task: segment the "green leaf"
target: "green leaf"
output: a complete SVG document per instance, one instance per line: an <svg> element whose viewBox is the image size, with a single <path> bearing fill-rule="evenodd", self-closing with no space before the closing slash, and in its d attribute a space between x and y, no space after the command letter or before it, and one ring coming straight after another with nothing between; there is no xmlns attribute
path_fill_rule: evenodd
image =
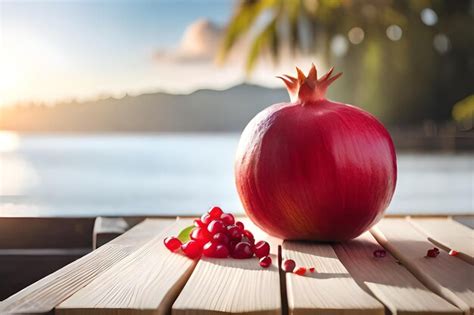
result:
<svg viewBox="0 0 474 315"><path fill-rule="evenodd" d="M192 225L185 228L178 234L177 238L183 243L184 243L190 240L190 235L192 231L195 227L196 226Z"/></svg>

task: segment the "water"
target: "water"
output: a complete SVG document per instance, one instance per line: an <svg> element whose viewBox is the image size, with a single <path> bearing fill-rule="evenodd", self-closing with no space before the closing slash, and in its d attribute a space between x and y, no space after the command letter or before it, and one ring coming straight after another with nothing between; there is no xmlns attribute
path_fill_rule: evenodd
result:
<svg viewBox="0 0 474 315"><path fill-rule="evenodd" d="M0 138L0 216L86 216L109 215L171 215L196 214L202 212L211 205L217 204L237 213L242 211L234 185L233 176L233 159L239 136L235 134L202 135L104 135L84 136L28 135L2 134ZM474 154L450 155L434 154L398 154L399 178L396 193L387 212L408 214L413 213L472 213L474 206Z"/></svg>

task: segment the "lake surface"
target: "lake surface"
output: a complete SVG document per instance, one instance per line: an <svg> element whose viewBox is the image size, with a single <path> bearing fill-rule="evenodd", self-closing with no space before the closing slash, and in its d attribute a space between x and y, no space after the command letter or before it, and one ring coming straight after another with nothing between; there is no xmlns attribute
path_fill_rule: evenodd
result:
<svg viewBox="0 0 474 315"><path fill-rule="evenodd" d="M3 132L0 136L0 216L85 216L108 215L177 215L201 213L212 205L219 205L230 211L243 212L235 189L233 177L233 159L239 136L235 134L125 135L60 136L54 135L20 135ZM447 155L443 154L413 154L403 153L398 155L399 171L397 189L387 213L472 213L474 208L474 154Z"/></svg>

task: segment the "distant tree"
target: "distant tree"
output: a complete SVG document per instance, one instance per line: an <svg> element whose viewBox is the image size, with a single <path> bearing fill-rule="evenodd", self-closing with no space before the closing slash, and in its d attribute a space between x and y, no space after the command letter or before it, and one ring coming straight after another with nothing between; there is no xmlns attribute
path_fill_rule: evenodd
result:
<svg viewBox="0 0 474 315"><path fill-rule="evenodd" d="M467 0L450 1L446 0L352 0L247 0L238 2L233 16L229 22L219 56L222 62L243 36L251 36L253 41L247 56L246 69L250 75L262 55L269 53L277 63L284 49L289 48L295 54L312 54L320 56L325 63L332 65L345 72L343 78L332 93L338 95L338 99L360 105L378 116L386 122L399 124L419 122L425 120L441 121L450 119L453 105L474 92L474 2Z"/></svg>

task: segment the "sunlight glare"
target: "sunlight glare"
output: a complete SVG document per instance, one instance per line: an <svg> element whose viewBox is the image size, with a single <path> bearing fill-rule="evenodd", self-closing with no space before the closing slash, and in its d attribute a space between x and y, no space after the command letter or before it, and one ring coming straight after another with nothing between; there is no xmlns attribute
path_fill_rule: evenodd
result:
<svg viewBox="0 0 474 315"><path fill-rule="evenodd" d="M0 131L0 153L11 152L15 151L19 146L20 142L20 138L17 133L8 131Z"/></svg>

